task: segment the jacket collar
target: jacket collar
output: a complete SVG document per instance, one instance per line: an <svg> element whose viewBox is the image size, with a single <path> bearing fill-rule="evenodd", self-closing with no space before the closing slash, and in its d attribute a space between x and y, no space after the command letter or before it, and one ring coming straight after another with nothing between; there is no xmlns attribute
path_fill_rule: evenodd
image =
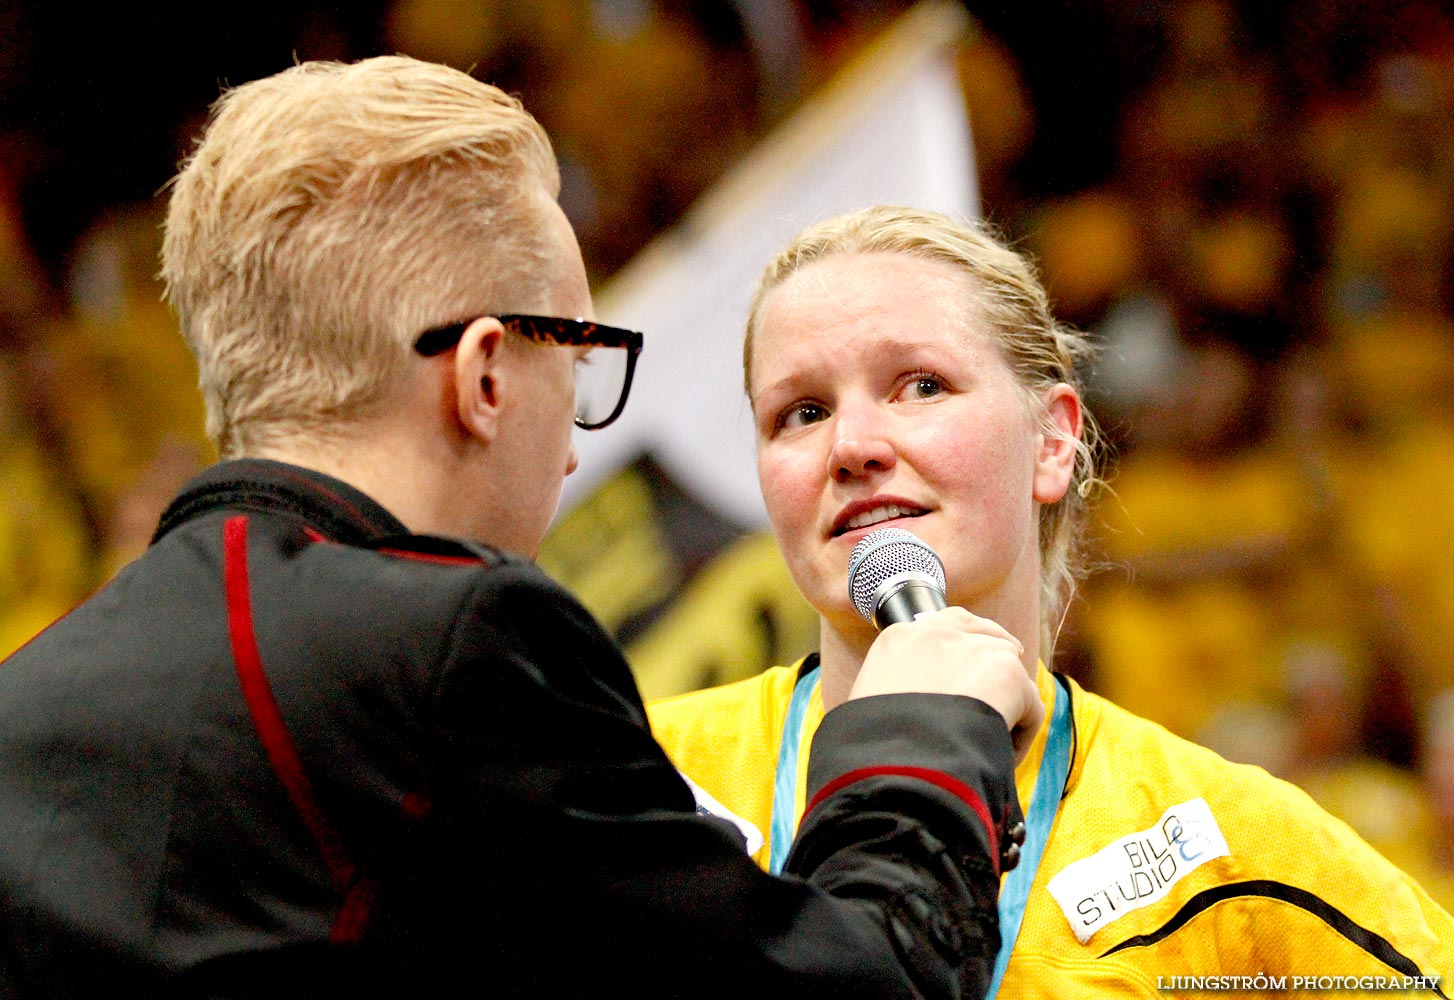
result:
<svg viewBox="0 0 1454 1000"><path fill-rule="evenodd" d="M266 459L240 459L219 463L207 469L189 482L167 508L152 539L153 543L178 526L215 510L242 508L293 514L307 522L331 540L346 544L360 544L382 536L407 534L407 528L393 515L367 495L344 482L311 469Z"/></svg>

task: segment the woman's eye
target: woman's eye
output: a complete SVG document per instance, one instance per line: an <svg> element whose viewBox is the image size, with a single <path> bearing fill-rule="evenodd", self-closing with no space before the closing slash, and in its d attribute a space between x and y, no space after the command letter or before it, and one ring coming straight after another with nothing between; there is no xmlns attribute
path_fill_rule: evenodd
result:
<svg viewBox="0 0 1454 1000"><path fill-rule="evenodd" d="M783 411L778 420L778 428L782 430L792 429L805 426L826 419L828 414L826 408L818 404L809 402L795 403Z"/></svg>
<svg viewBox="0 0 1454 1000"><path fill-rule="evenodd" d="M936 396L944 392L946 387L944 380L939 376L929 372L919 372L911 376L900 391L899 397L900 401L910 401L926 399Z"/></svg>

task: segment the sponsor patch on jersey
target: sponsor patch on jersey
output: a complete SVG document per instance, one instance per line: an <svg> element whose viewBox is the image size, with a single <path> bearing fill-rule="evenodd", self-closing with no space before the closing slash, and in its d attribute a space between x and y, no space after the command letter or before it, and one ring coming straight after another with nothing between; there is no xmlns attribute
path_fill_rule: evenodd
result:
<svg viewBox="0 0 1454 1000"><path fill-rule="evenodd" d="M1122 837L1092 855L1068 865L1051 879L1047 888L1064 913L1079 941L1084 944L1101 928L1128 913L1162 899L1178 881L1208 861L1230 855L1229 847L1205 799L1197 798L1167 809L1158 822L1148 829Z"/></svg>
<svg viewBox="0 0 1454 1000"><path fill-rule="evenodd" d="M712 816L729 821L737 828L744 841L745 850L748 855L755 854L765 843L764 834L751 822L733 812L683 772L677 770L692 792L696 803L696 811L700 814Z"/></svg>

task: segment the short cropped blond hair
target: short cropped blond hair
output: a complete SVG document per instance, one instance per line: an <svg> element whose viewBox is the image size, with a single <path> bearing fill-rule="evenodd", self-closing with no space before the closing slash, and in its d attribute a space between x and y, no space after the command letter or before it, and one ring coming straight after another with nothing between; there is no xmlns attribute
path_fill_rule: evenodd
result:
<svg viewBox="0 0 1454 1000"><path fill-rule="evenodd" d="M1085 335L1054 321L1047 296L1031 262L1011 248L984 223L963 223L942 214L895 206L878 206L816 224L803 231L766 267L753 296L744 344L744 371L749 395L753 344L768 294L801 269L836 254L889 252L946 263L969 275L979 292L974 306L991 324L1001 350L1031 411L1045 433L1059 437L1063 433L1049 420L1042 393L1062 382L1084 395L1080 368L1093 352ZM1049 664L1061 615L1085 569L1083 538L1089 502L1099 482L1100 433L1089 411L1085 409L1082 436L1075 441L1076 455L1070 488L1059 502L1041 506L1039 528L1041 567L1041 657Z"/></svg>
<svg viewBox="0 0 1454 1000"><path fill-rule="evenodd" d="M308 62L228 91L217 101L203 139L172 184L162 255L162 279L198 366L209 431L224 458L244 454L280 437L321 433L377 411L403 373L413 337L432 325L508 309L539 290L553 257L539 224L542 201L559 193L559 171L547 135L516 99L457 70L395 55L348 64Z"/></svg>

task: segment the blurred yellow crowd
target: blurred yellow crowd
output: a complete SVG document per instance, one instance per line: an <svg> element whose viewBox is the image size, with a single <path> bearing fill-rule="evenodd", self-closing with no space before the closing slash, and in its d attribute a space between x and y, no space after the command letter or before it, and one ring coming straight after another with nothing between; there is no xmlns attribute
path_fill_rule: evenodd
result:
<svg viewBox="0 0 1454 1000"><path fill-rule="evenodd" d="M1257 5L1221 0L1168 0L1150 26L1144 63L1116 110L1108 174L1073 192L1038 190L1024 179L1044 98L1025 84L1025 55L986 28L966 39L959 60L986 214L1039 259L1061 318L1094 332L1101 349L1090 392L1115 452L1089 555L1096 566L1062 626L1056 663L1116 702L1225 753L1296 781L1454 908L1454 258L1454 25L1435 2L1374 5L1291 4L1283 21L1249 20ZM382 16L378 46L507 78L555 138L563 167L563 202L578 230L593 281L603 282L906 2L719 4L397 0ZM179 484L209 460L191 364L155 284L158 200L117 205L93 221L54 278L36 260L15 168L0 162L0 656L84 597L145 546L159 510Z"/></svg>
<svg viewBox="0 0 1454 1000"><path fill-rule="evenodd" d="M1435 5L1394 4L1398 32L1380 35L1358 18L1389 16L1332 4L1281 49L1251 45L1235 6L1217 0L1168 4L1160 55L1146 86L1119 111L1116 170L1103 184L1046 202L1019 195L1015 227L1038 253L1061 316L1096 331L1103 352L1092 378L1094 403L1118 447L1092 553L1099 566L1065 624L1060 661L1117 703L1223 752L1293 779L1454 906L1454 520L1454 312L1454 26ZM1346 83L1327 78L1337 44L1350 37L1371 40L1358 72Z"/></svg>

